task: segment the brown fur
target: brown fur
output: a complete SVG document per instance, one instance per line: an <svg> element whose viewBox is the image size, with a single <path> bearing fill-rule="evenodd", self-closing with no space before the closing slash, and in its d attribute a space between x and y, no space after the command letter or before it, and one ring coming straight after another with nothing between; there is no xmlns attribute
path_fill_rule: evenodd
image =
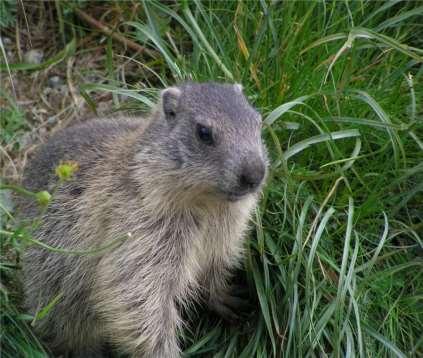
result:
<svg viewBox="0 0 423 358"><path fill-rule="evenodd" d="M165 90L162 95L163 100L149 122L142 119L99 120L67 129L55 135L36 155L26 170L24 185L33 190L51 189L55 182L54 167L62 160L76 160L80 167L74 179L59 186L39 228L34 233L35 238L55 247L76 250L92 249L120 237L127 237L119 246L99 255L70 255L55 253L33 246L26 252L24 263L27 306L34 313L61 293L61 298L48 315L37 323L37 328L55 353L71 352L77 356L88 356L101 353L102 347L106 342L136 357L178 357L180 353L177 337L182 324L178 307L188 306L203 294L208 295L208 302L223 315L226 311L224 299L228 294L227 280L230 270L238 263L242 253L242 241L251 211L255 207L266 165L266 153L260 139L259 116L248 104L238 86L210 84L186 84ZM207 122L220 137L213 148L204 145L197 140L194 133L198 121ZM25 202L22 206L25 218L36 218L37 210L33 203ZM238 182L241 174L256 185L246 191Z"/></svg>

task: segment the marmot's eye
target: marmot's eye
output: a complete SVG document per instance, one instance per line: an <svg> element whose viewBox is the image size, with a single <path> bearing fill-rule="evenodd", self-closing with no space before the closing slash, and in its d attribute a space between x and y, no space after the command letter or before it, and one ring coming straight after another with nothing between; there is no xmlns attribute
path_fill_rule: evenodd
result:
<svg viewBox="0 0 423 358"><path fill-rule="evenodd" d="M212 129L209 127L204 126L200 124L197 124L197 135L200 140L204 143L208 145L212 145L214 142L212 133Z"/></svg>

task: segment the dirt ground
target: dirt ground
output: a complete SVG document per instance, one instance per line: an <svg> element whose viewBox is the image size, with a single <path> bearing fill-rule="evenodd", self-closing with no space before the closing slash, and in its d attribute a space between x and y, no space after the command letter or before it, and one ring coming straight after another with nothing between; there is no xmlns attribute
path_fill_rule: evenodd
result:
<svg viewBox="0 0 423 358"><path fill-rule="evenodd" d="M75 51L63 57L60 61L50 64L72 40L64 39L60 31L54 2L42 2L24 1L24 12L19 8L15 26L2 30L0 35L7 61L12 71L0 71L1 91L0 108L15 107L23 114L21 127L5 142L1 136L1 175L6 181L19 182L23 167L37 145L41 143L52 133L75 122L95 116L104 116L123 108L121 96L114 96L109 92L93 91L89 93L90 98L95 104L96 113L80 93L80 85L88 83L101 84L113 83L120 87L131 86L143 87L147 75L142 65L144 56L123 42L116 39L109 43L104 33L86 22L82 21L80 26L83 36L75 36ZM107 16L109 27L112 19L116 26L125 19L122 14L114 14L112 8ZM83 9L93 17L101 15L101 4L95 3L93 8ZM23 63L32 65L35 69L14 71L14 65ZM111 62L113 71L105 67ZM2 118L7 122L8 118Z"/></svg>

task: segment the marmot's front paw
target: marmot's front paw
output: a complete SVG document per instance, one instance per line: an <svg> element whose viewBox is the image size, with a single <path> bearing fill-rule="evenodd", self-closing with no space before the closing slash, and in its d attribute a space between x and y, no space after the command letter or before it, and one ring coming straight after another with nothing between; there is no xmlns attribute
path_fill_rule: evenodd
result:
<svg viewBox="0 0 423 358"><path fill-rule="evenodd" d="M218 295L214 295L209 298L209 308L213 311L219 315L226 321L232 324L237 323L243 315L247 314L252 305L245 299L225 293L221 293Z"/></svg>

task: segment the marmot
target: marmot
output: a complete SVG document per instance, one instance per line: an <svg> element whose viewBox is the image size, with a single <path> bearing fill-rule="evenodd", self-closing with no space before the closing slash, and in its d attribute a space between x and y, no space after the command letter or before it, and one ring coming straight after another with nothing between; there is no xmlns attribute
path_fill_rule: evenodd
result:
<svg viewBox="0 0 423 358"><path fill-rule="evenodd" d="M140 118L89 121L57 132L47 143L40 147L24 172L23 186L33 191L48 190L56 186L55 194L34 234L35 238L51 246L71 250L90 250L123 236L128 236L120 245L99 255L73 255L51 252L36 245L29 248L23 258L26 305L33 314L57 297L57 302L46 317L37 322L37 329L55 354L89 357L100 355L104 342L135 357L171 358L180 356L177 333L181 326L180 309L189 305L203 294L214 310L224 315L231 315L227 278L241 257L244 232L266 176L268 159L261 137L261 117L244 96L241 84L184 83L163 90L157 107L148 120ZM54 169L62 161L78 162L79 169L71 180L57 186ZM27 202L21 209L28 220L37 216L36 204Z"/></svg>

